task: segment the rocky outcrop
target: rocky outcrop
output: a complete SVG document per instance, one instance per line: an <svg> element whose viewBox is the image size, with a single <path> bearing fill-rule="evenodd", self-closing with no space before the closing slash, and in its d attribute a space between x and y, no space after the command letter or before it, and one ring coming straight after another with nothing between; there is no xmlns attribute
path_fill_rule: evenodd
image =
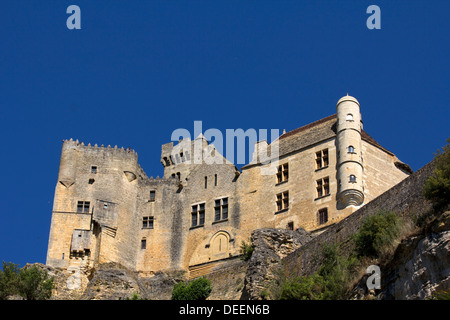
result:
<svg viewBox="0 0 450 320"><path fill-rule="evenodd" d="M422 233L411 236L403 240L398 246L393 256L387 261L380 266L381 272L381 289L370 292L365 284L367 277L366 275L353 290L352 299L376 299L399 300L422 300L431 297L434 292L447 291L450 289L450 212L446 212L438 218Z"/></svg>
<svg viewBox="0 0 450 320"><path fill-rule="evenodd" d="M313 238L309 233L302 229L298 229L294 231L282 229L276 229L265 228L256 230L252 233L251 240L254 246L254 250L248 264L247 272L244 284L244 288L241 299L259 300L265 297L263 290L267 287L274 278L277 272L281 259L308 242Z"/></svg>

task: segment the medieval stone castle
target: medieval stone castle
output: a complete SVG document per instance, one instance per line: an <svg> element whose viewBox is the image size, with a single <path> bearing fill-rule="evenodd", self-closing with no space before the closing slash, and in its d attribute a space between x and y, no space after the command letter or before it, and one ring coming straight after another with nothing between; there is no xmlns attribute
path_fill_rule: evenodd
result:
<svg viewBox="0 0 450 320"><path fill-rule="evenodd" d="M392 153L381 146L363 130L359 102L348 94L338 101L335 114L281 135L276 141L269 145L266 141L258 142L251 162L240 169L225 159L222 164L207 163L200 156L212 147L202 135L191 141L180 141L184 146L181 153L172 142L162 146L161 161L164 167L164 178L149 178L140 166L136 152L121 148L91 146L72 140L65 140L62 147L59 171L55 192L47 257L47 265L64 268L94 267L100 263L115 262L144 275L160 271L182 270L193 273L197 267L228 260L241 255L241 243L248 240L253 230L266 227L292 229L303 228L308 231L318 232L343 219L411 174L412 170ZM276 142L278 150L278 160L273 174L263 174L270 164L258 160L258 151L270 149Z"/></svg>

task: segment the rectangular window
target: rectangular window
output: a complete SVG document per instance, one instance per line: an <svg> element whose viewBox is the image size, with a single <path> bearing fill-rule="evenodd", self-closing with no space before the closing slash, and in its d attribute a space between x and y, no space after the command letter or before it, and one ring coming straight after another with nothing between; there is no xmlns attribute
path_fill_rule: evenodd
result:
<svg viewBox="0 0 450 320"><path fill-rule="evenodd" d="M288 222L287 227L288 230L292 230L293 232L294 228L294 222L290 221L292 222Z"/></svg>
<svg viewBox="0 0 450 320"><path fill-rule="evenodd" d="M201 203L201 204L194 205L192 206L191 217L191 227L200 226L204 225L205 219L205 203Z"/></svg>
<svg viewBox="0 0 450 320"><path fill-rule="evenodd" d="M285 163L285 164L278 166L277 177L277 183L279 183L283 182L288 181L289 173L288 163Z"/></svg>
<svg viewBox="0 0 450 320"><path fill-rule="evenodd" d="M151 190L150 193L150 197L149 201L153 202L154 200L155 202L155 190Z"/></svg>
<svg viewBox="0 0 450 320"><path fill-rule="evenodd" d="M97 172L97 166L91 166L91 172L92 174L96 174Z"/></svg>
<svg viewBox="0 0 450 320"><path fill-rule="evenodd" d="M149 216L147 217L143 217L142 224L142 228L147 229L153 229L154 223L154 218L153 216Z"/></svg>
<svg viewBox="0 0 450 320"><path fill-rule="evenodd" d="M142 239L141 242L141 249L146 249L146 239Z"/></svg>
<svg viewBox="0 0 450 320"><path fill-rule="evenodd" d="M217 221L224 220L228 219L228 199L227 197L225 198L215 200L215 208L214 206L215 212L215 216L214 221Z"/></svg>
<svg viewBox="0 0 450 320"><path fill-rule="evenodd" d="M77 212L82 213L89 213L90 203L89 201L78 201L77 206Z"/></svg>
<svg viewBox="0 0 450 320"><path fill-rule="evenodd" d="M289 207L289 193L290 192L287 191L277 194L276 207L277 205L277 211L287 210Z"/></svg>
<svg viewBox="0 0 450 320"><path fill-rule="evenodd" d="M329 163L328 156L328 149L325 149L318 152L316 152L316 169L319 169L327 167Z"/></svg>
<svg viewBox="0 0 450 320"><path fill-rule="evenodd" d="M318 212L318 216L319 224L325 224L328 220L328 213L327 208L323 208L325 209L320 209Z"/></svg>
<svg viewBox="0 0 450 320"><path fill-rule="evenodd" d="M323 178L316 181L316 198L319 198L330 194L329 181L329 177L325 177L327 178Z"/></svg>

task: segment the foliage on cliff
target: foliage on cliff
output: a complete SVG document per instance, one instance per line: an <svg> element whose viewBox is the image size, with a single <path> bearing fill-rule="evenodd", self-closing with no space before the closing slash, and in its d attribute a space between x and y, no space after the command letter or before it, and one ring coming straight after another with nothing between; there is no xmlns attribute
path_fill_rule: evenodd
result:
<svg viewBox="0 0 450 320"><path fill-rule="evenodd" d="M206 300L211 293L212 289L211 281L207 279L203 278L199 278L188 282L180 282L175 285L172 292L172 300Z"/></svg>
<svg viewBox="0 0 450 320"><path fill-rule="evenodd" d="M427 180L424 186L423 192L425 197L432 202L437 209L441 209L450 204L450 137L447 140L447 145L445 146L435 154L435 158L436 166L433 173Z"/></svg>
<svg viewBox="0 0 450 320"><path fill-rule="evenodd" d="M0 300L8 299L11 296L17 295L27 300L45 300L51 297L53 285L53 279L50 279L46 271L34 265L28 265L21 269L19 269L18 265L10 262L3 262L3 270L0 270Z"/></svg>

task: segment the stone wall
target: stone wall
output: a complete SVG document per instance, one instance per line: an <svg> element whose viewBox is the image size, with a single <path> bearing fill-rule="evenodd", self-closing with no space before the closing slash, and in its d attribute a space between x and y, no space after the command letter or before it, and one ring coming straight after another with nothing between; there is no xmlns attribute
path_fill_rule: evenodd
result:
<svg viewBox="0 0 450 320"><path fill-rule="evenodd" d="M309 275L316 271L320 265L321 261L317 258L320 254L322 246L327 243L339 245L341 250L349 252L352 248L351 236L358 231L365 217L378 213L381 210L389 210L394 212L409 219L413 219L414 216L426 214L432 210L432 206L430 202L425 199L422 193L423 186L427 178L431 175L434 168L434 162L431 162L404 180L376 198L340 222L330 227L306 245L295 251L282 260L283 267L286 272L297 275Z"/></svg>

